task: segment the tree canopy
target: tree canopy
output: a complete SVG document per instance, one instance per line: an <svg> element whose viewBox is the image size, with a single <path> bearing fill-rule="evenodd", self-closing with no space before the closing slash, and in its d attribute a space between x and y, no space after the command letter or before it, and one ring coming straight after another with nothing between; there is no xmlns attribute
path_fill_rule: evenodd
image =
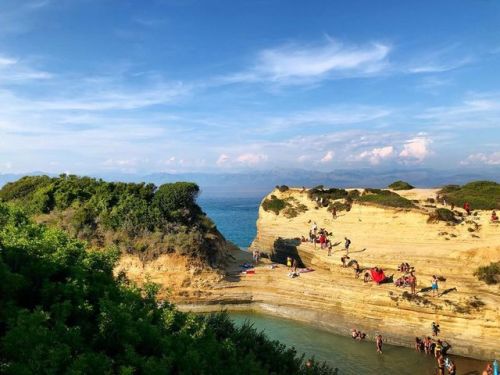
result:
<svg viewBox="0 0 500 375"><path fill-rule="evenodd" d="M8 374L236 374L245 369L245 374L334 374L333 370L323 365L314 364L307 368L296 351L268 338L247 324L240 327L235 326L225 314L197 315L181 313L168 303L159 304L155 297L157 288L150 283L140 290L122 276L115 280L112 272L117 255L115 250L86 251L84 243L69 237L61 230L37 224L31 221L19 210L0 203L0 372Z"/></svg>
<svg viewBox="0 0 500 375"><path fill-rule="evenodd" d="M212 221L205 215L197 204L196 199L200 189L196 184L188 182L167 183L157 188L154 184L109 182L98 179L68 175L53 178L46 176L28 176L7 184L0 191L0 199L33 215L41 222L64 229L74 237L87 241L96 246L118 245L122 251L136 253L146 256L149 249L155 249L155 254L174 251L208 260L212 263L217 252L217 248L224 240Z"/></svg>

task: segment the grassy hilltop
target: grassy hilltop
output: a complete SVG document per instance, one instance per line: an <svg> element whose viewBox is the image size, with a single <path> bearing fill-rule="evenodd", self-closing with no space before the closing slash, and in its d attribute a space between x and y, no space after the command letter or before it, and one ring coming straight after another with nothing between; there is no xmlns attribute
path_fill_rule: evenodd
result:
<svg viewBox="0 0 500 375"><path fill-rule="evenodd" d="M168 183L156 188L154 184L109 182L86 177L79 177L72 175L62 175L56 178L44 176L25 177L15 182L6 184L0 191L0 199L22 209L35 217L37 221L64 229L73 237L84 240L97 247L116 246L123 252L137 254L145 259L152 258L162 253L176 253L189 256L205 263L215 264L219 259L225 241L214 224L202 211L195 201L200 189L196 184L187 182Z"/></svg>

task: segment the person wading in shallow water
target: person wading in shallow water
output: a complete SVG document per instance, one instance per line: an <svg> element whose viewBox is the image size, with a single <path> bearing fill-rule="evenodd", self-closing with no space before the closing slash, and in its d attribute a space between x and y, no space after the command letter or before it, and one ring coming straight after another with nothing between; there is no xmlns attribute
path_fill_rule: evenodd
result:
<svg viewBox="0 0 500 375"><path fill-rule="evenodd" d="M442 356L440 352L437 357L438 373L440 375L445 375L445 361L443 356Z"/></svg>
<svg viewBox="0 0 500 375"><path fill-rule="evenodd" d="M376 343L377 353L383 354L382 353L382 347L383 343L382 334L381 336L380 334L376 336Z"/></svg>

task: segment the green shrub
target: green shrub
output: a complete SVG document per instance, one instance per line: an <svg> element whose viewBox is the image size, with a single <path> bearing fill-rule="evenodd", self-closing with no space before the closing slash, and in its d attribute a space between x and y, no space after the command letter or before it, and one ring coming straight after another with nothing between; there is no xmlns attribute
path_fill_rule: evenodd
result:
<svg viewBox="0 0 500 375"><path fill-rule="evenodd" d="M393 190L409 190L414 189L414 186L411 185L407 182L400 180L399 180L390 184L388 187L389 188Z"/></svg>
<svg viewBox="0 0 500 375"><path fill-rule="evenodd" d="M308 195L311 200L318 201L322 199L324 207L328 206L331 200L335 200L342 199L346 198L348 196L348 192L344 189L331 188L329 189L322 189L314 188L308 191Z"/></svg>
<svg viewBox="0 0 500 375"><path fill-rule="evenodd" d="M444 208L437 208L429 217L429 222L442 221L452 223L458 223L459 221L455 216L455 214L451 210Z"/></svg>
<svg viewBox="0 0 500 375"><path fill-rule="evenodd" d="M287 207L285 207L283 211L283 215L288 218L294 218L303 213L307 211L308 209L306 205L296 202L290 203L292 202L287 201Z"/></svg>
<svg viewBox="0 0 500 375"><path fill-rule="evenodd" d="M337 372L323 364L315 364L309 369L296 351L268 338L249 324L237 327L226 314L195 315L180 312L168 302L159 302L156 298L159 287L148 282L141 290L129 282L123 274L114 279L113 270L118 254L113 251L98 251L86 250L83 243L69 238L64 232L31 223L21 212L0 204L1 219L0 224L0 342L1 374L210 374L230 375L243 372L253 374L303 374L332 375Z"/></svg>
<svg viewBox="0 0 500 375"><path fill-rule="evenodd" d="M386 190L377 189L373 189L367 188L363 193L357 200L361 202L372 203L384 206L402 208L412 208L416 206L409 200L401 196L396 193Z"/></svg>
<svg viewBox="0 0 500 375"><path fill-rule="evenodd" d="M500 280L500 262L493 262L486 266L478 267L474 274L478 279L483 281L488 284L497 284Z"/></svg>
<svg viewBox="0 0 500 375"><path fill-rule="evenodd" d="M277 188L280 192L284 193L282 192L285 192L289 190L289 187L286 185L282 185L280 186L276 186L276 190Z"/></svg>
<svg viewBox="0 0 500 375"><path fill-rule="evenodd" d="M15 182L8 184L0 190L0 197L5 201L35 215L43 214L47 216L44 220L49 223L70 230L71 234L78 238L87 240L100 247L118 243L122 251L135 251L135 249L145 249L156 252L171 245L162 245L162 241L152 237L155 232L174 237L178 235L180 239L174 243L180 245L173 248L180 252L198 256L203 259L208 259L215 245L208 234L216 233L221 237L212 223L205 216L195 201L200 189L195 183L181 182L164 184L158 188L154 184L109 182L98 179L68 175L62 175L55 178L44 176L25 177ZM184 226L188 225L197 234L192 236L204 239L195 243L201 246L186 251L181 240L185 235Z"/></svg>
<svg viewBox="0 0 500 375"><path fill-rule="evenodd" d="M350 190L348 193L348 197L352 200L354 200L358 198L361 194L359 190L355 189L354 190Z"/></svg>
<svg viewBox="0 0 500 375"><path fill-rule="evenodd" d="M462 186L454 185L449 185L442 188L438 194L445 198L447 202L459 207L462 207L466 201L471 204L472 209L481 209L485 210L496 209L500 209L500 184L490 181L474 181L476 182L471 182Z"/></svg>
<svg viewBox="0 0 500 375"><path fill-rule="evenodd" d="M285 201L276 197L275 195L271 195L271 197L264 200L262 204L262 208L266 211L271 211L278 215L287 205Z"/></svg>
<svg viewBox="0 0 500 375"><path fill-rule="evenodd" d="M347 202L343 202L337 201L329 204L328 211L331 212L332 212L335 207L336 211L336 212L349 211L351 210L351 204Z"/></svg>

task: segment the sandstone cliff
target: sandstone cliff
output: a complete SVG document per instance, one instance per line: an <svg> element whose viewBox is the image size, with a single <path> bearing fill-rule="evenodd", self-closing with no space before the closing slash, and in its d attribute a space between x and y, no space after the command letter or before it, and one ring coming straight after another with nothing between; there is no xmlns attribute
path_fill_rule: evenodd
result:
<svg viewBox="0 0 500 375"><path fill-rule="evenodd" d="M290 218L260 208L256 237L252 247L275 256L283 252L293 253L306 265L316 270L296 278L289 278L286 266L270 267L271 260L265 259L255 268L255 274L241 274L240 263L251 261L251 253L233 249L229 252L225 274L194 265L182 257L165 254L152 261L142 262L134 256L123 256L116 271L123 270L131 278L141 283L146 277L162 285L162 296L178 304L181 309L198 311L250 309L282 316L316 325L348 336L351 326L363 330L372 338L377 333L382 333L388 343L411 347L415 336L430 335L432 321L441 325L441 335L453 345L452 353L476 358L489 359L500 356L500 289L498 285L489 286L472 275L477 266L500 260L500 226L489 222L489 212L480 212L457 226L442 222L428 223L429 213L435 208L426 207L425 200L436 195L436 190L416 189L398 193L420 203L414 209L395 209L354 203L350 212L340 212L335 220L326 208L316 208L317 204L309 198L306 191L291 189L285 192L274 190L271 194L283 199L292 198L295 205L303 205L297 216ZM402 295L405 289L396 288L392 283L378 285L355 278L353 269L341 267L340 257L345 254L343 247L344 235L352 240L350 255L365 269L375 266L382 267L387 276L399 277L398 264L406 261L416 268L418 297L411 300ZM313 222L332 233L334 245L331 257L317 245L295 241L297 237L306 236ZM434 273L447 279L440 286L441 297L433 297L427 289Z"/></svg>
<svg viewBox="0 0 500 375"><path fill-rule="evenodd" d="M481 358L491 358L500 356L500 289L498 285L489 286L472 275L477 266L500 260L500 226L489 221L490 212L481 211L456 226L442 222L428 223L430 208L424 203L427 198L434 198L437 191L430 189L416 189L398 193L420 203L416 209L394 209L354 203L350 212L340 212L335 220L326 208L316 208L317 204L307 197L307 192L292 189L282 193L277 190L271 193L281 199L291 198L307 207L307 211L293 218L288 218L260 208L257 225L258 233L252 247L271 252L280 252L286 244L284 251L296 251L301 260L317 271L301 275L300 280L291 280L283 290L276 290L274 303L283 303L298 310L305 308L311 312L303 319L344 331L352 325L373 332L384 332L392 341L407 345L417 336L429 334L431 324L434 320L440 324L443 336L454 345L454 353ZM397 267L402 261L416 267L418 299L410 300L403 297L403 290L391 284L374 285L355 278L352 268L341 268L340 256L344 255L343 244L345 235L352 241L350 256L359 262L361 268L382 267L388 276L400 277ZM312 222L334 234L333 242L340 242L329 257L326 251L307 243L299 243L288 240L302 236L307 237ZM433 298L428 288L433 274L445 277L446 281L441 283L440 290L446 294ZM283 281L268 280L267 295ZM266 302L273 304L272 296Z"/></svg>

